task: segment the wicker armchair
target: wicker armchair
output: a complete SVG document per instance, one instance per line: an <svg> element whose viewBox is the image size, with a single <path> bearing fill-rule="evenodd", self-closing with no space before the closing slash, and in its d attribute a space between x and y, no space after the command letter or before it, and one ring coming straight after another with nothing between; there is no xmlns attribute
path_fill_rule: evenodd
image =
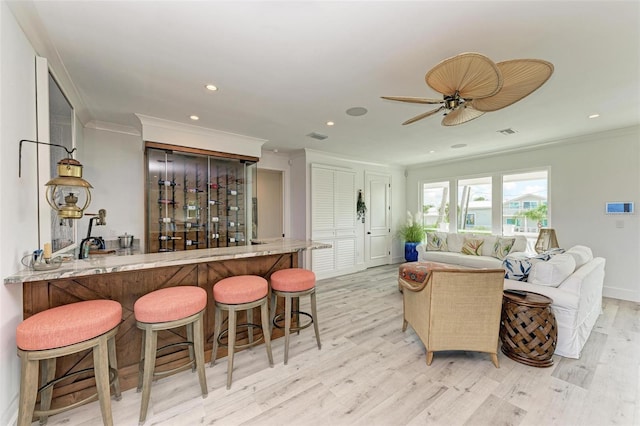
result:
<svg viewBox="0 0 640 426"><path fill-rule="evenodd" d="M407 282L399 281L403 288L403 304L404 314L403 333L409 323L426 347L427 354L426 365L431 365L434 352L449 350L465 350L489 353L494 364L498 369L499 364L497 355L504 279L504 270L500 269L432 269L422 284L413 287Z"/></svg>

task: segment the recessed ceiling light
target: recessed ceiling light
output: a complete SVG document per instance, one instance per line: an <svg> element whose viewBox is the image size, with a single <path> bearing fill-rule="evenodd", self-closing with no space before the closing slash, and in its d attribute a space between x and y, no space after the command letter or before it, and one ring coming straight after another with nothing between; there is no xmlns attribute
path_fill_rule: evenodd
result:
<svg viewBox="0 0 640 426"><path fill-rule="evenodd" d="M217 86L216 86L212 84L208 84L204 87L208 90L212 91L216 91L218 90Z"/></svg>
<svg viewBox="0 0 640 426"><path fill-rule="evenodd" d="M191 115L189 118L194 121L200 120L198 119L200 118L196 115Z"/></svg>
<svg viewBox="0 0 640 426"><path fill-rule="evenodd" d="M352 116L360 116L365 115L368 111L366 108L362 107L353 107L346 110L346 114Z"/></svg>
<svg viewBox="0 0 640 426"><path fill-rule="evenodd" d="M326 124L328 126L334 126L335 123L332 121L327 121Z"/></svg>
<svg viewBox="0 0 640 426"><path fill-rule="evenodd" d="M597 118L601 115L599 114L592 114L587 117L591 119Z"/></svg>
<svg viewBox="0 0 640 426"><path fill-rule="evenodd" d="M436 152L435 150L430 150L429 153L432 154Z"/></svg>
<svg viewBox="0 0 640 426"><path fill-rule="evenodd" d="M467 144L461 143L460 144L456 144L451 146L451 148L456 149L463 148L467 146Z"/></svg>

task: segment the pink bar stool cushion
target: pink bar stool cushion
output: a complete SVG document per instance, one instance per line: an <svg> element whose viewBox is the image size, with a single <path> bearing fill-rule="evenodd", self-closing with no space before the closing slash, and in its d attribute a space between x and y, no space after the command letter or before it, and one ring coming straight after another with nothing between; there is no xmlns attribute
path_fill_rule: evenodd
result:
<svg viewBox="0 0 640 426"><path fill-rule="evenodd" d="M274 272L271 276L271 285L272 289L285 292L296 292L308 290L314 287L316 279L314 272L300 268L292 268L290 269L285 269Z"/></svg>
<svg viewBox="0 0 640 426"><path fill-rule="evenodd" d="M195 286L177 286L154 291L139 298L134 305L134 313L137 321L147 323L158 323L178 320L196 314L204 309L207 303L207 295L206 290Z"/></svg>
<svg viewBox="0 0 640 426"><path fill-rule="evenodd" d="M16 329L16 343L19 348L27 351L53 349L70 345L94 338L116 327L122 321L122 307L119 302L108 300L91 300L59 306L36 314L23 321Z"/></svg>
<svg viewBox="0 0 640 426"><path fill-rule="evenodd" d="M267 296L268 292L268 284L267 280L261 277L252 275L242 275L223 279L214 285L213 290L214 298L216 302L227 304L242 304L255 301Z"/></svg>

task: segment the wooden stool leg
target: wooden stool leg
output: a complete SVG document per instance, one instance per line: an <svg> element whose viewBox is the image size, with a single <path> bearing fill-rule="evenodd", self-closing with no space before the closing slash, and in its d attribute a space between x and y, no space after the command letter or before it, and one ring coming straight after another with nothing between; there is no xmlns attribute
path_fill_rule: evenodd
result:
<svg viewBox="0 0 640 426"><path fill-rule="evenodd" d="M216 305L215 307L214 305L215 317L214 319L215 325L213 340L213 350L212 348L210 367L214 366L217 355L218 345L218 339L220 335L221 331L222 323L222 310Z"/></svg>
<svg viewBox="0 0 640 426"><path fill-rule="evenodd" d="M144 352L144 364L142 390L142 398L139 422L141 424L145 422L149 403L151 387L155 365L155 360L157 348L157 332L149 329L147 329L145 333Z"/></svg>
<svg viewBox="0 0 640 426"><path fill-rule="evenodd" d="M120 401L122 397L121 395L121 391L119 382L117 360L115 342L115 336L108 340L109 364L110 368L116 372L116 376L113 383L114 393L116 401Z"/></svg>
<svg viewBox="0 0 640 426"><path fill-rule="evenodd" d="M207 398L208 392L204 367L205 362L204 357L204 344L203 319L203 311L199 315L197 320L191 325L193 329L193 347L195 354L195 362L202 393L203 398Z"/></svg>
<svg viewBox="0 0 640 426"><path fill-rule="evenodd" d="M289 344L290 336L291 320L292 312L291 314L292 308L292 299L290 295L285 295L285 343L284 364L287 365L288 361Z"/></svg>
<svg viewBox="0 0 640 426"><path fill-rule="evenodd" d="M277 305L277 296L275 292L276 291L272 291L271 298L270 322L269 326L270 325L269 329L272 335L273 332L274 322L274 320L276 315Z"/></svg>
<svg viewBox="0 0 640 426"><path fill-rule="evenodd" d="M261 306L261 315L263 334L267 353L270 367L274 366L271 347L270 328L268 323L269 319L268 310L268 302L266 298L265 298L264 302Z"/></svg>
<svg viewBox="0 0 640 426"><path fill-rule="evenodd" d="M20 391L17 426L30 426L37 397L39 364L39 361L29 360L29 353L20 352L21 364L21 370Z"/></svg>
<svg viewBox="0 0 640 426"><path fill-rule="evenodd" d="M56 358L50 358L48 359L44 359L40 361L41 375L41 386L43 386L55 379L56 362ZM53 386L49 386L41 391L40 402L40 411L46 411L50 409L53 392ZM48 416L43 414L40 418L40 424L43 425L47 423Z"/></svg>
<svg viewBox="0 0 640 426"><path fill-rule="evenodd" d="M232 379L233 363L235 345L236 335L236 313L235 308L232 307L228 313L228 363L227 380L227 384L226 388L230 389Z"/></svg>
<svg viewBox="0 0 640 426"><path fill-rule="evenodd" d="M93 357L97 392L102 414L103 424L109 426L113 426L113 421L111 409L109 374L109 367L108 344L107 339L103 336L99 341L98 345L93 348Z"/></svg>
<svg viewBox="0 0 640 426"><path fill-rule="evenodd" d="M253 324L253 309L251 308L246 310L246 316L247 322L248 324ZM250 325L247 328L248 336L248 340L249 344L252 344L254 340L253 329L254 328Z"/></svg>
<svg viewBox="0 0 640 426"><path fill-rule="evenodd" d="M143 379L143 374L144 368L143 364L145 357L145 351L146 331L142 328L142 339L140 355L140 361L138 364L138 383L136 391L138 393L142 391Z"/></svg>
<svg viewBox="0 0 640 426"><path fill-rule="evenodd" d="M311 294L311 310L312 312L314 329L317 343L318 349L321 349L321 344L320 339L319 328L317 312L316 303L316 295L314 290Z"/></svg>
<svg viewBox="0 0 640 426"><path fill-rule="evenodd" d="M186 325L187 339L188 342L194 342L194 332L193 328L195 323L191 323ZM196 372L196 363L194 363L194 344L188 345L189 358L192 363L193 363L191 368L192 372Z"/></svg>

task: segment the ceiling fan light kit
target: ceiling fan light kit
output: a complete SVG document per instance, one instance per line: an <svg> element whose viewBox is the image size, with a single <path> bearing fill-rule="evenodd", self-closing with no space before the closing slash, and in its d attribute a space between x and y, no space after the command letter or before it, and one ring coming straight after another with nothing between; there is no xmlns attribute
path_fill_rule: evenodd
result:
<svg viewBox="0 0 640 426"><path fill-rule="evenodd" d="M524 98L542 86L552 75L554 68L550 62L537 59L518 59L495 63L490 58L478 53L463 53L442 61L426 73L425 80L428 86L443 95L442 100L416 97L393 97L383 96L382 99L411 103L440 105L438 108L418 115L404 122L403 126L444 111L443 126L453 126L465 123L479 117L485 113L499 110Z"/></svg>

